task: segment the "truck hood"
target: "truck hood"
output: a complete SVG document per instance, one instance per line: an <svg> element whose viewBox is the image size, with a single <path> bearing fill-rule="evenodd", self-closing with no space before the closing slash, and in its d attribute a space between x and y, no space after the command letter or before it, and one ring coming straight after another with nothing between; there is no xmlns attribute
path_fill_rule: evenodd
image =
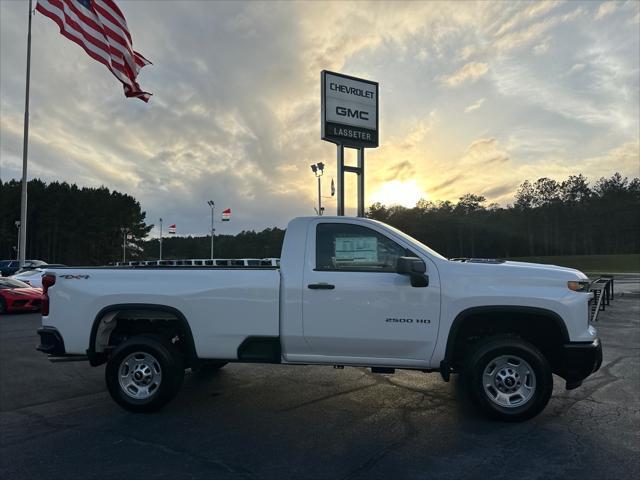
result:
<svg viewBox="0 0 640 480"><path fill-rule="evenodd" d="M458 265L454 269L459 273L463 273L504 278L526 278L542 280L549 279L566 281L575 280L581 281L588 280L588 277L581 271L571 268L554 265L512 261L476 259L471 259L460 262L454 260L449 263Z"/></svg>
<svg viewBox="0 0 640 480"><path fill-rule="evenodd" d="M505 265L507 267L518 267L527 269L531 269L544 270L564 273L570 275L576 275L580 279L587 279L587 276L582 272L576 269L560 266L548 264L531 263L527 262L510 261L506 261L501 265Z"/></svg>

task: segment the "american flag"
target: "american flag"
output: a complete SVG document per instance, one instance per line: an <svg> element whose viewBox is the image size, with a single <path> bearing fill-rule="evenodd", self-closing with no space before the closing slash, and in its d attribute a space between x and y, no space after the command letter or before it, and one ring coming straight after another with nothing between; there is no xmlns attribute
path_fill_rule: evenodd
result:
<svg viewBox="0 0 640 480"><path fill-rule="evenodd" d="M136 97L148 103L151 94L141 90L136 80L138 74L141 68L151 63L132 48L132 40L124 16L113 0L37 0L36 10L48 17L58 24L61 34L81 46L90 57L105 65L124 86L124 92L127 97Z"/></svg>

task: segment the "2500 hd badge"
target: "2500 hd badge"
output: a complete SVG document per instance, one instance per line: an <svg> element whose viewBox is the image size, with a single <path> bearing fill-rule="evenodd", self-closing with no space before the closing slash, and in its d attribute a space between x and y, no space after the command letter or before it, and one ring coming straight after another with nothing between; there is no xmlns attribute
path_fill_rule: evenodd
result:
<svg viewBox="0 0 640 480"><path fill-rule="evenodd" d="M389 323L405 323L407 324L411 323L430 324L431 320L427 319L423 319L403 318L386 318L386 322Z"/></svg>

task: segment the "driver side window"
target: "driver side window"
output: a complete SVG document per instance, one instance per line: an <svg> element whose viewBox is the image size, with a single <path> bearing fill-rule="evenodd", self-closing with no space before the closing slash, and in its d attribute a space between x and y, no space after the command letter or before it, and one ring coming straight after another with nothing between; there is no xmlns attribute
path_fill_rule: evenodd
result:
<svg viewBox="0 0 640 480"><path fill-rule="evenodd" d="M396 272L397 259L402 256L416 256L411 252L385 236L367 227L344 223L322 223L317 226L316 233L316 271L359 271L382 272Z"/></svg>

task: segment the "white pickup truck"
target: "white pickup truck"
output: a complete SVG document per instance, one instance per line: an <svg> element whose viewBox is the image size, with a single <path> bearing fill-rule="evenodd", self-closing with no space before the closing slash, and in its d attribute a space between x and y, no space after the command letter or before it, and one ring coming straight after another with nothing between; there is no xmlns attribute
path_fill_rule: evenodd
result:
<svg viewBox="0 0 640 480"><path fill-rule="evenodd" d="M333 217L294 218L287 228L279 267L114 267L47 269L43 277L44 293L40 349L54 361L87 359L93 367L107 362L105 377L109 392L118 404L133 412L158 410L178 393L186 368L215 370L230 362L248 362L369 367L376 373L393 373L396 368L440 373L446 382L452 373L462 373L472 399L491 417L509 421L525 420L539 413L547 404L553 389L552 372L564 378L568 389L578 387L602 362L602 348L594 328L590 325L588 279L582 272L563 267L496 260L450 261L418 241L383 223L363 218Z"/></svg>

